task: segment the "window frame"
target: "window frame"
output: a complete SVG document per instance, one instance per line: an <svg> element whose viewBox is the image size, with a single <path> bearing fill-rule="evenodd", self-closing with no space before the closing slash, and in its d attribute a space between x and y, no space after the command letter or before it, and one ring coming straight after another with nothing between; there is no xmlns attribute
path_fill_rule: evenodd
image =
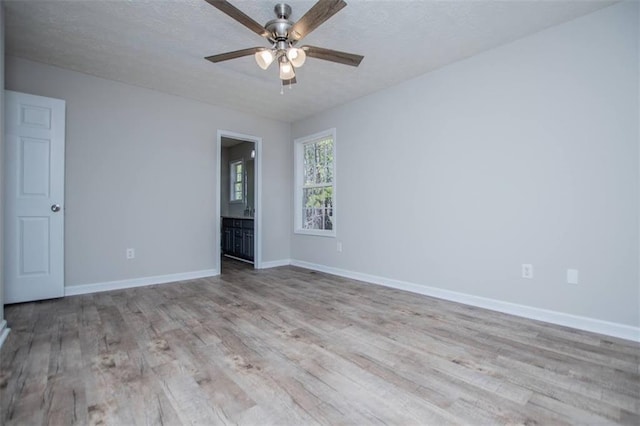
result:
<svg viewBox="0 0 640 426"><path fill-rule="evenodd" d="M336 128L331 128L326 130L306 136L298 138L294 140L294 233L298 234L328 237L336 237L337 233L337 148ZM331 136L333 142L332 147L333 161L332 180L331 184L332 190L332 230L318 229L307 229L302 227L303 209L302 207L304 190L304 146L310 143L318 142Z"/></svg>
<svg viewBox="0 0 640 426"><path fill-rule="evenodd" d="M245 190L245 163L243 158L240 159L229 161L229 165L230 175L229 177L230 181L230 186L229 203L243 203L246 197ZM235 199L234 197L236 192L235 190L235 186L238 182L242 184L241 195L241 199ZM242 165L241 180L240 182L236 181L237 175L235 171L235 166L239 163Z"/></svg>

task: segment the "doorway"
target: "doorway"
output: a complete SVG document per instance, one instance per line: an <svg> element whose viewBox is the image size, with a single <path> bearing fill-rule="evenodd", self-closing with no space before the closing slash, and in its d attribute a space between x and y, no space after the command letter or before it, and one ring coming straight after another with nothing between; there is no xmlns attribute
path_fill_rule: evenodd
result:
<svg viewBox="0 0 640 426"><path fill-rule="evenodd" d="M218 198L216 219L218 232L216 239L218 271L223 274L225 268L260 268L261 258L261 154L261 138L227 131L219 131L217 143L218 172Z"/></svg>

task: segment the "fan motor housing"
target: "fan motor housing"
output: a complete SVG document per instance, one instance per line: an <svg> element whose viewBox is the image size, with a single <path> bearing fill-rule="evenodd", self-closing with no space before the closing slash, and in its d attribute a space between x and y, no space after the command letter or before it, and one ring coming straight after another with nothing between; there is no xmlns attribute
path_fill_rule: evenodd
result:
<svg viewBox="0 0 640 426"><path fill-rule="evenodd" d="M265 29L271 33L273 37L272 41L287 40L289 29L293 26L294 22L288 19L291 14L292 10L290 6L284 3L279 3L274 7L274 11L277 17L276 19L270 21L265 25Z"/></svg>

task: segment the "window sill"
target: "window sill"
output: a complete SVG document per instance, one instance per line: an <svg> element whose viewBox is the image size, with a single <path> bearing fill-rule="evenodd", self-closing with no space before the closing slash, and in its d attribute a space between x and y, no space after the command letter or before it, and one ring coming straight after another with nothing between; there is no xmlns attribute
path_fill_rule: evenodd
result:
<svg viewBox="0 0 640 426"><path fill-rule="evenodd" d="M336 234L335 230L327 231L329 230L321 230L299 229L295 229L294 232L295 234L316 236L325 237L335 238Z"/></svg>

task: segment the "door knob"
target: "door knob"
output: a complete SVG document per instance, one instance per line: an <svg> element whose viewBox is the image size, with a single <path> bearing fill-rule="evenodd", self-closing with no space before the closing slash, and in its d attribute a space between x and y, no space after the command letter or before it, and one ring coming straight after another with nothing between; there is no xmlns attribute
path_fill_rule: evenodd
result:
<svg viewBox="0 0 640 426"><path fill-rule="evenodd" d="M56 212L60 211L61 207L59 206L61 205L55 204L51 206L51 210L54 212Z"/></svg>

